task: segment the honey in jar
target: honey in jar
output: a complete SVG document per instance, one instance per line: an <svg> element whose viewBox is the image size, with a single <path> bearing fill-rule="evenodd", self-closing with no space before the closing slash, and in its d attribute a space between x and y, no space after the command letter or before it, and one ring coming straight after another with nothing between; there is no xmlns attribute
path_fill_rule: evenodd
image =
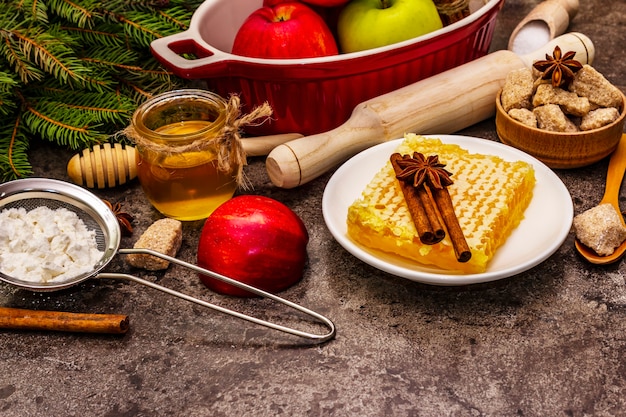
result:
<svg viewBox="0 0 626 417"><path fill-rule="evenodd" d="M238 174L241 168L240 158L230 158L226 161L219 161L224 154L222 146L231 146L232 142L223 140L225 121L226 101L211 92L200 90L177 90L154 97L138 108L134 115L130 131L137 147L137 176L147 198L156 209L166 216L180 220L196 220L208 217L218 206L232 197L238 186Z"/></svg>

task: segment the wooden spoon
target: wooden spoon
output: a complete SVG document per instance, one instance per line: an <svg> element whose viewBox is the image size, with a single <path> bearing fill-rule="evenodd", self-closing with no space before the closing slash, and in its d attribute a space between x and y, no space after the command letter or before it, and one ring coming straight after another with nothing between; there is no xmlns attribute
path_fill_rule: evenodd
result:
<svg viewBox="0 0 626 417"><path fill-rule="evenodd" d="M619 193L626 168L626 134L623 134L618 146L611 156L608 169L604 196L599 204L608 203L612 204L620 215L621 223L626 226L619 205ZM603 256L597 254L592 250L581 243L576 238L575 246L579 253L588 261L594 264L609 264L618 261L626 252L626 241L621 244L611 255Z"/></svg>

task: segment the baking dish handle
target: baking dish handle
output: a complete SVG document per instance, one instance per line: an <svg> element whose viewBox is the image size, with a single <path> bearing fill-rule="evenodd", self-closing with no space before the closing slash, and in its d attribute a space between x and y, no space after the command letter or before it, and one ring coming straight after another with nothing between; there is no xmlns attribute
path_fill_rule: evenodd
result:
<svg viewBox="0 0 626 417"><path fill-rule="evenodd" d="M156 59L164 65L172 70L175 74L184 78L205 78L211 76L216 76L222 73L227 61L231 60L232 55L211 47L201 45L194 40L194 35L188 31L184 31L175 34L154 40L151 44L151 50ZM182 56L184 54L192 54L198 57L197 59L188 59Z"/></svg>

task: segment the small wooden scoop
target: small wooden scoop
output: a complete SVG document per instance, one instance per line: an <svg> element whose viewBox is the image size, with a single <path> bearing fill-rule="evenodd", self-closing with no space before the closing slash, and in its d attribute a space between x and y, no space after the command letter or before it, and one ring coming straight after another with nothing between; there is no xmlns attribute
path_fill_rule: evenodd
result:
<svg viewBox="0 0 626 417"><path fill-rule="evenodd" d="M516 27L513 31L509 39L508 49L518 54L527 54L539 48L547 42L544 36L550 40L566 32L571 20L575 17L578 12L579 6L579 0L544 0L537 5Z"/></svg>
<svg viewBox="0 0 626 417"><path fill-rule="evenodd" d="M608 169L604 196L599 204L608 203L612 204L619 214L623 225L626 225L619 206L619 193L626 168L626 134L623 134L618 146L611 157ZM603 256L597 254L592 250L576 240L575 246L579 253L588 261L594 264L609 264L618 261L626 252L626 241L621 244L611 255Z"/></svg>
<svg viewBox="0 0 626 417"><path fill-rule="evenodd" d="M127 332L129 328L129 320L128 316L111 314L96 314L76 313L49 311L41 311L22 309L0 307L0 329L7 329L34 330L55 331L97 333L122 334Z"/></svg>

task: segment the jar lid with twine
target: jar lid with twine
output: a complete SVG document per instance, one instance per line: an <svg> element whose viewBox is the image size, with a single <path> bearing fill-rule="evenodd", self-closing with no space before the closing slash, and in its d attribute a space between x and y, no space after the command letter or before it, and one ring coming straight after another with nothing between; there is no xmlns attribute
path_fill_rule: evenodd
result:
<svg viewBox="0 0 626 417"><path fill-rule="evenodd" d="M247 164L246 153L241 140L241 131L243 127L262 124L272 113L271 106L266 102L255 108L250 113L242 115L239 95L233 94L229 98L225 106L225 119L224 124L220 132L209 140L205 137L201 137L189 143L174 145L152 140L141 135L131 124L122 133L138 146L152 152L169 156L212 149L216 150L217 169L222 172L231 172L234 166L238 168L234 176L238 186L248 187L243 172L243 167Z"/></svg>

